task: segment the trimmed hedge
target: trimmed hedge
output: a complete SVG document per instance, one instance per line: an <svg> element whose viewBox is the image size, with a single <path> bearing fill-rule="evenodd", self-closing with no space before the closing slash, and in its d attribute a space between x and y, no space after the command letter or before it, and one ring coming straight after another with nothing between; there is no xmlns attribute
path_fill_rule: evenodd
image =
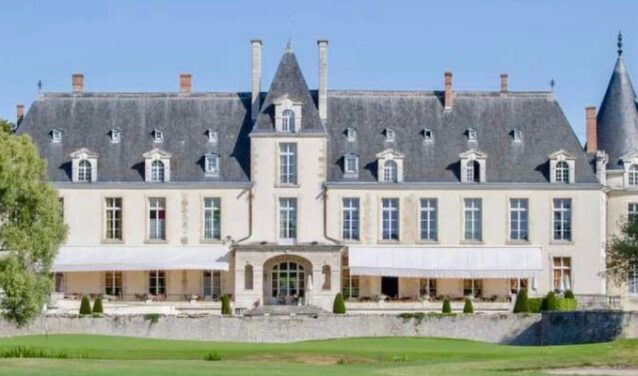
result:
<svg viewBox="0 0 638 376"><path fill-rule="evenodd" d="M564 294L564 298L567 299L575 299L575 296L572 290L566 290Z"/></svg>
<svg viewBox="0 0 638 376"><path fill-rule="evenodd" d="M544 298L529 298L528 300L529 312L532 313L539 313L542 311L544 300Z"/></svg>
<svg viewBox="0 0 638 376"><path fill-rule="evenodd" d="M544 310L547 311L557 311L559 310L559 306L558 299L556 295L553 291L550 291L547 295L545 299Z"/></svg>
<svg viewBox="0 0 638 376"><path fill-rule="evenodd" d="M92 313L91 307L90 300L88 296L84 295L85 296L82 296L80 308L79 313L82 316L91 315Z"/></svg>
<svg viewBox="0 0 638 376"><path fill-rule="evenodd" d="M513 313L527 313L531 312L530 309L529 298L528 300L527 290L524 288L522 288L517 295L516 301L514 306Z"/></svg>
<svg viewBox="0 0 638 376"><path fill-rule="evenodd" d="M341 293L337 293L334 300L333 307L333 313L336 314L345 314L346 312L346 308L343 296Z"/></svg>
<svg viewBox="0 0 638 376"><path fill-rule="evenodd" d="M448 298L444 299L442 306L442 313L445 314L451 314L452 312L450 301Z"/></svg>
<svg viewBox="0 0 638 376"><path fill-rule="evenodd" d="M230 303L230 299L228 295L223 295L221 298L221 311L222 315L232 315Z"/></svg>
<svg viewBox="0 0 638 376"><path fill-rule="evenodd" d="M473 314L474 312L472 300L468 298L466 298L463 310L463 313L468 314Z"/></svg>
<svg viewBox="0 0 638 376"><path fill-rule="evenodd" d="M92 311L93 314L97 314L99 315L103 314L103 304L102 297L100 296L98 296L94 302L93 308Z"/></svg>
<svg viewBox="0 0 638 376"><path fill-rule="evenodd" d="M573 298L559 298L558 301L558 307L559 311L575 311L577 308L577 300Z"/></svg>
<svg viewBox="0 0 638 376"><path fill-rule="evenodd" d="M559 298L554 295L557 307L556 311L573 311L577 309L577 300L568 298ZM547 298L530 298L529 301L530 313L539 313L544 311L548 311L547 306Z"/></svg>

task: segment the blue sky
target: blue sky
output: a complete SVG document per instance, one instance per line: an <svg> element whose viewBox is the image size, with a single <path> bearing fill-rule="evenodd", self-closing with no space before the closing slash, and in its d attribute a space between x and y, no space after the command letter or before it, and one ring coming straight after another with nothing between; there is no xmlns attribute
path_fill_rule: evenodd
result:
<svg viewBox="0 0 638 376"><path fill-rule="evenodd" d="M289 36L311 89L317 86L317 38L329 38L329 87L335 89L442 89L444 70L453 70L455 90L498 90L499 73L510 73L510 90L548 90L550 78L556 81L556 95L576 132L582 140L584 133L584 106L600 103L616 57L615 35L621 28L625 36L625 60L630 71L638 75L638 1L454 1L438 2L412 1L116 1L30 1L0 0L0 60L0 117L15 119L15 103L31 104L37 94L36 82L42 79L45 91L69 91L72 72L79 71L86 75L86 91L172 91L177 89L179 72L192 72L194 89L204 91L248 91L250 83L250 39L256 37L263 39L264 88L266 90Z"/></svg>

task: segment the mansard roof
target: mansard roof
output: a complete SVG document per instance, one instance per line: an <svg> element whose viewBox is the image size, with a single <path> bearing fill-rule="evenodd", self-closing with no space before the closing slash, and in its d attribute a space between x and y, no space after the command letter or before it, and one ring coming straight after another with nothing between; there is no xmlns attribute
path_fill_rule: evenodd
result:
<svg viewBox="0 0 638 376"><path fill-rule="evenodd" d="M609 154L609 168L620 168L619 164L621 157L629 152L638 143L638 105L636 101L636 95L622 57L619 54L604 97L597 116L597 129L598 149L603 150Z"/></svg>
<svg viewBox="0 0 638 376"><path fill-rule="evenodd" d="M259 133L275 131L274 115L274 101L282 97L287 96L302 103L302 117L301 132L322 133L326 131L308 87L298 62L292 50L287 49L283 55L262 106L261 111L256 120L254 132Z"/></svg>
<svg viewBox="0 0 638 376"><path fill-rule="evenodd" d="M195 93L188 95L173 93L99 93L63 94L43 94L33 104L16 132L29 134L48 163L48 176L52 181L63 182L71 181L71 166L69 154L81 148L87 148L99 154L99 180L103 182L144 182L144 153L159 146L153 140L153 129L162 130L164 138L160 148L171 154L171 181L202 182L211 180L202 172L203 156L208 152L216 152L222 157L220 167L224 180L235 182L247 182L249 178L249 134L251 125L250 114L250 93ZM60 129L65 136L59 144L50 141L50 131L55 128ZM110 133L113 128L120 128L121 140L117 143L111 143ZM208 128L218 132L218 143L210 143L207 134Z"/></svg>
<svg viewBox="0 0 638 376"><path fill-rule="evenodd" d="M558 150L564 149L575 157L575 171L576 183L598 183L580 143L551 92L455 92L453 109L445 110L442 103L443 93L422 91L329 91L328 104L329 118L327 124L330 138L329 181L344 181L343 165L339 159L348 152L356 152L360 158L360 171L359 180L372 182L377 180L376 153L390 147L406 155L404 162L404 182L460 182L459 154L473 148L480 150L487 155L486 181L493 183L547 183L549 179L548 155ZM347 127L354 127L357 131L357 142L349 142L342 134ZM525 135L523 142L515 142L510 134L512 128L520 129ZM425 142L422 131L426 128L431 129L436 136L433 142ZM390 126L395 132L395 140L391 142L386 141L383 131ZM470 127L477 130L477 141L468 141L465 132Z"/></svg>

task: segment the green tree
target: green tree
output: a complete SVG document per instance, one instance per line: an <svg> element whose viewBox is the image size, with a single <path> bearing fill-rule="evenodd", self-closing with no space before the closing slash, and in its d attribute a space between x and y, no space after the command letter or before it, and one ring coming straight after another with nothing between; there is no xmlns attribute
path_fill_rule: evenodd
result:
<svg viewBox="0 0 638 376"><path fill-rule="evenodd" d="M3 119L0 119L0 131L10 133L13 128L14 130L15 124Z"/></svg>
<svg viewBox="0 0 638 376"><path fill-rule="evenodd" d="M558 311L559 309L559 303L558 299L556 295L553 291L550 291L547 295L545 299L545 307L544 307L546 311Z"/></svg>
<svg viewBox="0 0 638 376"><path fill-rule="evenodd" d="M526 288L521 288L517 295L514 308L512 313L528 313L531 311Z"/></svg>
<svg viewBox="0 0 638 376"><path fill-rule="evenodd" d="M632 264L638 263L638 217L623 224L619 235L614 235L607 246L606 253L606 274L610 279L619 284L626 282Z"/></svg>
<svg viewBox="0 0 638 376"><path fill-rule="evenodd" d="M104 313L103 308L103 301L101 296L97 296L94 302L93 308L92 311L93 314L102 314Z"/></svg>
<svg viewBox="0 0 638 376"><path fill-rule="evenodd" d="M56 192L46 181L46 165L44 160L39 157L37 150L27 135L17 136L7 131L8 122L0 120L0 251L0 288L5 294L0 304L4 317L20 325L24 325L41 312L52 286L50 270L59 246L65 238L66 230L62 217Z"/></svg>
<svg viewBox="0 0 638 376"><path fill-rule="evenodd" d="M333 313L338 314L345 314L346 312L346 308L344 299L342 294L338 293L335 297L333 304Z"/></svg>
<svg viewBox="0 0 638 376"><path fill-rule="evenodd" d="M221 298L221 311L222 315L230 315L232 314L231 309L230 300L229 296L225 294Z"/></svg>
<svg viewBox="0 0 638 376"><path fill-rule="evenodd" d="M444 299L442 306L442 313L445 314L451 314L452 312L450 300L446 298L447 299Z"/></svg>
<svg viewBox="0 0 638 376"><path fill-rule="evenodd" d="M88 296L84 295L85 296L82 296L79 312L80 315L83 316L91 315L92 313L90 300Z"/></svg>
<svg viewBox="0 0 638 376"><path fill-rule="evenodd" d="M466 298L463 310L463 313L468 314L473 314L474 312L473 303L471 299L470 298Z"/></svg>

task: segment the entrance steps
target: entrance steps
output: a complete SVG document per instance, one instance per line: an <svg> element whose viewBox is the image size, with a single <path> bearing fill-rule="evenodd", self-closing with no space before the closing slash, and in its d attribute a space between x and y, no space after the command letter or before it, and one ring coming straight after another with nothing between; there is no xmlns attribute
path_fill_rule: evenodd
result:
<svg viewBox="0 0 638 376"><path fill-rule="evenodd" d="M310 305L265 305L246 311L243 316L315 316L313 317L320 316L331 314L330 313L318 307Z"/></svg>

